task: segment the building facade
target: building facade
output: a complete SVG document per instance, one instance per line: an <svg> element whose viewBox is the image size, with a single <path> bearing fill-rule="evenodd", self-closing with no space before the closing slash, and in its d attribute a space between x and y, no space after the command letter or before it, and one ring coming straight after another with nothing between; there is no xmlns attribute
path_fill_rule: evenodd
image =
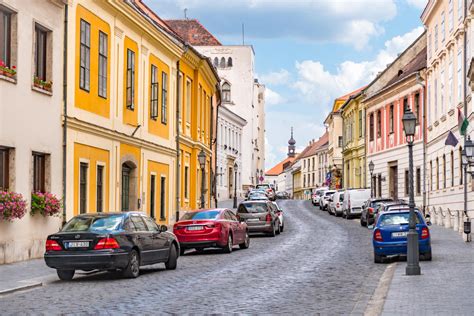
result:
<svg viewBox="0 0 474 316"><path fill-rule="evenodd" d="M326 158L322 151L323 147L328 145L328 133L326 132L317 140L312 140L308 146L308 149L302 152L301 157L298 158L303 161L302 163L303 191L303 199L310 199L313 191L317 188L323 185L325 177L320 176L327 173L327 167L325 158Z"/></svg>
<svg viewBox="0 0 474 316"><path fill-rule="evenodd" d="M61 217L49 217L31 213L31 193L46 192L54 194L58 199L62 199L63 177L63 160L61 116L63 104L63 84L64 14L65 1L33 1L8 0L0 2L0 71L0 193L13 192L21 194L26 203L26 213L22 218L9 221L4 219L2 214L0 221L0 264L42 257L46 236L57 231L62 225Z"/></svg>

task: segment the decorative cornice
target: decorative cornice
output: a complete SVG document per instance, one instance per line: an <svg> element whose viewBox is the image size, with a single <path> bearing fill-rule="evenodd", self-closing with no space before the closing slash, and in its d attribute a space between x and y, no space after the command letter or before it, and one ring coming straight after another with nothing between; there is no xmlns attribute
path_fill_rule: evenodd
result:
<svg viewBox="0 0 474 316"><path fill-rule="evenodd" d="M121 39L123 38L124 31L116 26L114 28L114 32L115 36Z"/></svg>

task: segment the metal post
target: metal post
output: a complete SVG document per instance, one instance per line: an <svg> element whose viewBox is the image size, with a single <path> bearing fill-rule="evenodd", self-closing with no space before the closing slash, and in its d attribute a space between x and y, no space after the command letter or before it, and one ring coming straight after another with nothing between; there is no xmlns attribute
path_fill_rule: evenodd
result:
<svg viewBox="0 0 474 316"><path fill-rule="evenodd" d="M233 208L236 209L237 207L237 171L235 168L234 185L234 191L233 204Z"/></svg>
<svg viewBox="0 0 474 316"><path fill-rule="evenodd" d="M201 189L201 207L199 208L204 209L205 207L205 199L204 195L205 185L205 168L202 168L201 171L202 176Z"/></svg>
<svg viewBox="0 0 474 316"><path fill-rule="evenodd" d="M408 141L409 157L409 208L410 212L409 225L409 231L407 237L408 246L407 253L407 260L406 275L421 275L421 269L419 265L419 253L418 238L418 234L416 230L415 209L414 195L413 174L413 140Z"/></svg>
<svg viewBox="0 0 474 316"><path fill-rule="evenodd" d="M375 197L374 196L373 191L373 172L370 172L370 184L371 194L371 198Z"/></svg>

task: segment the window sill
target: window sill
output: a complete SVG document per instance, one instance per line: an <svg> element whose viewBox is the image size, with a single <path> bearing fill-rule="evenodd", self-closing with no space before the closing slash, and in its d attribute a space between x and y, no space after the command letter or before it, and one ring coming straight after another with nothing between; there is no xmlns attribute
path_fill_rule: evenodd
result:
<svg viewBox="0 0 474 316"><path fill-rule="evenodd" d="M454 109L450 109L448 113L449 116L453 116L455 112L455 110Z"/></svg>
<svg viewBox="0 0 474 316"><path fill-rule="evenodd" d="M432 131L433 129L434 128L430 125L428 128L428 131Z"/></svg>
<svg viewBox="0 0 474 316"><path fill-rule="evenodd" d="M166 218L160 218L159 221L166 221Z"/></svg>
<svg viewBox="0 0 474 316"><path fill-rule="evenodd" d="M0 79L11 83L16 84L17 82L16 76L12 77L7 76L3 75L0 75Z"/></svg>
<svg viewBox="0 0 474 316"><path fill-rule="evenodd" d="M32 90L46 95L51 96L53 95L52 91L50 91L37 87L33 85L31 88Z"/></svg>
<svg viewBox="0 0 474 316"><path fill-rule="evenodd" d="M435 128L436 127L439 125L439 121L435 121L434 124Z"/></svg>
<svg viewBox="0 0 474 316"><path fill-rule="evenodd" d="M442 115L444 116L441 116L440 120L443 122L446 121L447 118L446 115Z"/></svg>

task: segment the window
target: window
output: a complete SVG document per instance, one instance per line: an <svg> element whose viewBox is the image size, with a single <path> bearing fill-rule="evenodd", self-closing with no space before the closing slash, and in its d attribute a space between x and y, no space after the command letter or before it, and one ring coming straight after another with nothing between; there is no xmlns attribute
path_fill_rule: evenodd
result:
<svg viewBox="0 0 474 316"><path fill-rule="evenodd" d="M416 168L416 192L415 190L416 195L421 195L421 168L417 167L419 168Z"/></svg>
<svg viewBox="0 0 474 316"><path fill-rule="evenodd" d="M102 212L103 210L103 179L104 181L103 171L104 167L98 164L97 169L97 173L96 192L97 199L96 204L97 204L96 208L97 212Z"/></svg>
<svg viewBox="0 0 474 316"><path fill-rule="evenodd" d="M107 65L108 65L107 61L108 55L107 57L108 51L108 38L107 34L103 33L104 32L99 31L99 58L98 81L98 94L100 97L107 98Z"/></svg>
<svg viewBox="0 0 474 316"><path fill-rule="evenodd" d="M441 70L440 75L440 106L441 114L442 116L445 112L444 96L445 80L444 63L443 64L441 67L443 67L443 70Z"/></svg>
<svg viewBox="0 0 474 316"><path fill-rule="evenodd" d="M451 51L450 56L448 71L448 83L449 87L448 100L448 108L452 108L453 106L454 89L453 78L453 55Z"/></svg>
<svg viewBox="0 0 474 316"><path fill-rule="evenodd" d="M159 89L158 76L158 70L156 66L152 64L151 69L151 77L150 90L151 88L150 95L150 118L154 120L156 120L158 116L158 93Z"/></svg>
<svg viewBox="0 0 474 316"><path fill-rule="evenodd" d="M87 22L81 19L80 24L80 68L79 72L80 80L80 88L89 92L90 88L90 24Z"/></svg>
<svg viewBox="0 0 474 316"><path fill-rule="evenodd" d="M3 61L6 67L10 68L12 66L11 63L11 14L5 10L0 5L0 24L1 28L0 29L0 61Z"/></svg>
<svg viewBox="0 0 474 316"><path fill-rule="evenodd" d="M378 138L381 137L381 125L382 127L381 121L382 117L381 116L381 110L378 110L377 113L377 136Z"/></svg>
<svg viewBox="0 0 474 316"><path fill-rule="evenodd" d="M227 67L232 67L233 65L233 61L231 57L229 57L227 63Z"/></svg>
<svg viewBox="0 0 474 316"><path fill-rule="evenodd" d="M217 68L219 64L219 61L217 57L215 57L213 63L214 67L216 67Z"/></svg>
<svg viewBox="0 0 474 316"><path fill-rule="evenodd" d="M88 164L86 163L81 162L80 165L80 174L79 179L80 177L79 192L79 210L80 214L83 214L87 212L87 192Z"/></svg>
<svg viewBox="0 0 474 316"><path fill-rule="evenodd" d="M437 120L438 118L438 106L437 108L438 100L438 82L436 78L434 81L434 120Z"/></svg>
<svg viewBox="0 0 474 316"><path fill-rule="evenodd" d="M160 190L160 220L165 220L166 218L166 177L162 176L161 175Z"/></svg>
<svg viewBox="0 0 474 316"><path fill-rule="evenodd" d="M427 43L428 49L427 56L429 60L431 57L432 42L431 39L431 32L428 36L428 41Z"/></svg>
<svg viewBox="0 0 474 316"><path fill-rule="evenodd" d="M463 64L462 57L462 50L459 50L457 54L457 95L457 101L458 103L462 102L462 79L463 81L462 72L462 62Z"/></svg>
<svg viewBox="0 0 474 316"><path fill-rule="evenodd" d="M404 113L409 111L410 110L408 102L408 98L406 96L403 101L403 107Z"/></svg>
<svg viewBox="0 0 474 316"><path fill-rule="evenodd" d="M377 193L378 195L376 196L380 197L382 194L382 176L380 173L377 178L378 178L378 184Z"/></svg>
<svg viewBox="0 0 474 316"><path fill-rule="evenodd" d="M179 72L178 77L178 93L179 91L177 98L178 96L178 101L179 109L178 107L179 113L179 122L181 123L182 119L183 103L183 76L182 72ZM181 124L180 125L180 129L182 127Z"/></svg>
<svg viewBox="0 0 474 316"><path fill-rule="evenodd" d="M359 110L359 138L362 138L363 136L363 127L362 122L363 124L362 110Z"/></svg>
<svg viewBox="0 0 474 316"><path fill-rule="evenodd" d="M443 188L446 188L446 157L447 156L443 155Z"/></svg>
<svg viewBox="0 0 474 316"><path fill-rule="evenodd" d="M186 83L186 122L189 123L190 123L191 119L191 103L192 89L191 91L192 84L190 80L187 80Z"/></svg>
<svg viewBox="0 0 474 316"><path fill-rule="evenodd" d="M408 196L409 194L409 171L407 170L405 170L405 196Z"/></svg>
<svg viewBox="0 0 474 316"><path fill-rule="evenodd" d="M156 184L156 177L155 175L151 175L150 178L150 217L155 218L155 209L156 205L155 201L156 197L156 188L155 190Z"/></svg>
<svg viewBox="0 0 474 316"><path fill-rule="evenodd" d="M38 25L35 25L35 37L36 41L35 58L35 77L43 80L47 80L47 33L48 33L45 29Z"/></svg>
<svg viewBox="0 0 474 316"><path fill-rule="evenodd" d="M438 48L438 25L435 25L434 30L435 34L434 35L434 47L435 53L437 52Z"/></svg>
<svg viewBox="0 0 474 316"><path fill-rule="evenodd" d="M46 158L44 154L37 153L33 153L33 192L45 192L45 174Z"/></svg>
<svg viewBox="0 0 474 316"><path fill-rule="evenodd" d="M187 166L185 166L184 173L184 195L185 199L189 199L189 167Z"/></svg>
<svg viewBox="0 0 474 316"><path fill-rule="evenodd" d="M430 161L430 184L431 190L432 192L434 188L433 181L433 163L434 162Z"/></svg>
<svg viewBox="0 0 474 316"><path fill-rule="evenodd" d="M463 4L464 0L458 0L458 20L461 20L463 17Z"/></svg>
<svg viewBox="0 0 474 316"><path fill-rule="evenodd" d="M436 158L436 189L438 190L440 189L439 180L439 158Z"/></svg>
<svg viewBox="0 0 474 316"><path fill-rule="evenodd" d="M419 112L420 110L420 104L419 100L420 94L418 93L416 93L414 97L414 113L417 119L416 123L419 124L420 122Z"/></svg>
<svg viewBox="0 0 474 316"><path fill-rule="evenodd" d="M130 198L130 183L131 169L128 165L124 163L122 166L122 211L128 211L130 210L130 206L129 202Z"/></svg>
<svg viewBox="0 0 474 316"><path fill-rule="evenodd" d="M0 190L7 191L9 190L9 150L8 148L0 147Z"/></svg>
<svg viewBox="0 0 474 316"><path fill-rule="evenodd" d="M451 187L455 186L454 185L454 151L451 151L450 161L451 165L450 164L451 174Z"/></svg>
<svg viewBox="0 0 474 316"><path fill-rule="evenodd" d="M449 14L448 21L449 31L451 32L453 29L453 0L449 0L448 8ZM462 0L457 0L460 1L464 1Z"/></svg>
<svg viewBox="0 0 474 316"><path fill-rule="evenodd" d="M167 73L163 72L162 73L162 91L161 118L161 123L166 124L167 124L167 97L168 99L167 92L168 81L167 78Z"/></svg>
<svg viewBox="0 0 474 316"><path fill-rule="evenodd" d="M222 57L220 61L220 68L225 68L226 66L226 61L224 57Z"/></svg>
<svg viewBox="0 0 474 316"><path fill-rule="evenodd" d="M390 133L394 133L394 105L392 104L390 105L389 116L389 131Z"/></svg>
<svg viewBox="0 0 474 316"><path fill-rule="evenodd" d="M134 111L135 91L135 54L132 50L128 49L127 50L127 71L126 94L126 103L127 109Z"/></svg>
<svg viewBox="0 0 474 316"><path fill-rule="evenodd" d="M445 41L445 33L446 35L445 28L445 15L443 11L441 14L441 26L440 24L441 30L441 42L444 43Z"/></svg>
<svg viewBox="0 0 474 316"><path fill-rule="evenodd" d="M135 231L147 231L148 229L145 224L141 216L135 215L134 215L130 217L135 227Z"/></svg>
<svg viewBox="0 0 474 316"><path fill-rule="evenodd" d="M374 113L371 113L369 117L369 140L372 141L374 140Z"/></svg>
<svg viewBox="0 0 474 316"><path fill-rule="evenodd" d="M338 147L343 147L343 138L344 137L340 136L338 138Z"/></svg>
<svg viewBox="0 0 474 316"><path fill-rule="evenodd" d="M222 85L223 102L231 102L231 95L230 84L226 82Z"/></svg>
<svg viewBox="0 0 474 316"><path fill-rule="evenodd" d="M459 184L462 185L463 183L463 174L462 157L462 148L460 145L459 152L459 157L458 155L459 163L459 176L460 174L459 178L460 180Z"/></svg>

